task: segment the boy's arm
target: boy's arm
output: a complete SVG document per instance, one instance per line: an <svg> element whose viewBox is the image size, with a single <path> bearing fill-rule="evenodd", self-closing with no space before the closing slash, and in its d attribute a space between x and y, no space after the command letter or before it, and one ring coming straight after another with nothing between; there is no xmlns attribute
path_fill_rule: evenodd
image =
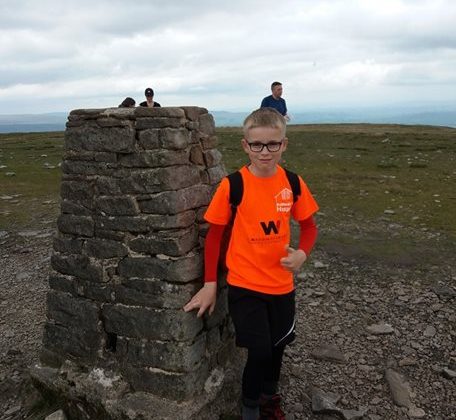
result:
<svg viewBox="0 0 456 420"><path fill-rule="evenodd" d="M282 266L289 271L295 271L299 269L306 260L314 245L316 240L318 231L312 215L308 218L299 222L300 226L300 238L297 251L287 245L286 248L287 256L282 258L281 261Z"/></svg>
<svg viewBox="0 0 456 420"><path fill-rule="evenodd" d="M217 285L217 269L220 252L220 247L222 238L226 225L222 225L210 224L208 232L206 236L205 243L204 256L205 266L204 285L183 308L185 312L188 312L195 309L199 309L196 317L201 317L208 308L210 316L215 308Z"/></svg>

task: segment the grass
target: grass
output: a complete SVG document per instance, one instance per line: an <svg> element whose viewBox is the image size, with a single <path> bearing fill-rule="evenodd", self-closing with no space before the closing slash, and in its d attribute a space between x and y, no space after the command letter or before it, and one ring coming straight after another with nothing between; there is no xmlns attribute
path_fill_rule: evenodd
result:
<svg viewBox="0 0 456 420"><path fill-rule="evenodd" d="M15 230L25 228L35 228L44 222L53 220L57 217L61 172L58 166L62 159L63 143L63 133L59 132L53 133L0 134L0 229ZM7 176L12 172L16 174L13 176Z"/></svg>
<svg viewBox="0 0 456 420"><path fill-rule="evenodd" d="M365 222L375 230L375 224L389 222L416 229L437 231L454 238L456 234L456 129L440 127L356 124L329 125L314 125L288 126L289 148L284 154L283 165L302 175L319 202L326 226L341 226L345 220ZM0 229L12 230L33 227L54 221L58 213L60 170L58 165L61 160L63 145L63 133L0 134ZM218 128L217 134L226 169L231 172L246 163L246 156L241 150L239 142L242 136L240 128ZM16 176L6 176L6 172L15 172Z"/></svg>

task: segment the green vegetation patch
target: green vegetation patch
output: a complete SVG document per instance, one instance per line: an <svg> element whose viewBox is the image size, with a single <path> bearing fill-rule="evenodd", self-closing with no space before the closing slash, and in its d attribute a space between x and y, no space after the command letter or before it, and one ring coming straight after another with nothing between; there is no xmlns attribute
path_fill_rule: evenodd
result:
<svg viewBox="0 0 456 420"><path fill-rule="evenodd" d="M61 175L60 166L63 149L63 133L52 133L0 134L0 229L14 230L26 227L36 227L46 221L55 221L58 209L59 192Z"/></svg>

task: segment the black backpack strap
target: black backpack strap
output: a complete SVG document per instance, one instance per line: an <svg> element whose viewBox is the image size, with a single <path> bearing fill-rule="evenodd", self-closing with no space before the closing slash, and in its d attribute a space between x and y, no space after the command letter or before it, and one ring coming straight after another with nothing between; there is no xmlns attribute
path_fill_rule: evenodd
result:
<svg viewBox="0 0 456 420"><path fill-rule="evenodd" d="M243 194L243 180L240 171L237 171L232 173L227 176L230 186L229 201L231 206L232 212L232 219L234 220L235 215L238 207L242 200Z"/></svg>
<svg viewBox="0 0 456 420"><path fill-rule="evenodd" d="M296 202L301 194L301 187L298 175L295 173L288 170L284 168L285 170L288 181L292 190L293 196L293 202Z"/></svg>

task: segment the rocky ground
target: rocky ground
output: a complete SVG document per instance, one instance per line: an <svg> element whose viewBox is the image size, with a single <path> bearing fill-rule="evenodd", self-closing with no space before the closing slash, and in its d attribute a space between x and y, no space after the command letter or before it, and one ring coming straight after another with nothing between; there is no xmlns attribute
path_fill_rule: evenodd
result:
<svg viewBox="0 0 456 420"><path fill-rule="evenodd" d="M298 338L286 351L282 385L287 419L349 419L362 418L371 420L421 418L436 420L456 419L456 270L453 252L438 252L439 260L434 259L435 253L425 252L439 246L438 235L426 231L410 232L417 244L426 243L426 248L421 247L418 259L383 257L374 258L363 251L363 240L372 233L357 227L358 247L327 245L318 247L298 279ZM18 232L0 232L0 357L0 419L43 418L45 412L28 378L28 367L37 360L45 317L45 307L52 229ZM386 224L376 227L383 233L398 226Z"/></svg>

